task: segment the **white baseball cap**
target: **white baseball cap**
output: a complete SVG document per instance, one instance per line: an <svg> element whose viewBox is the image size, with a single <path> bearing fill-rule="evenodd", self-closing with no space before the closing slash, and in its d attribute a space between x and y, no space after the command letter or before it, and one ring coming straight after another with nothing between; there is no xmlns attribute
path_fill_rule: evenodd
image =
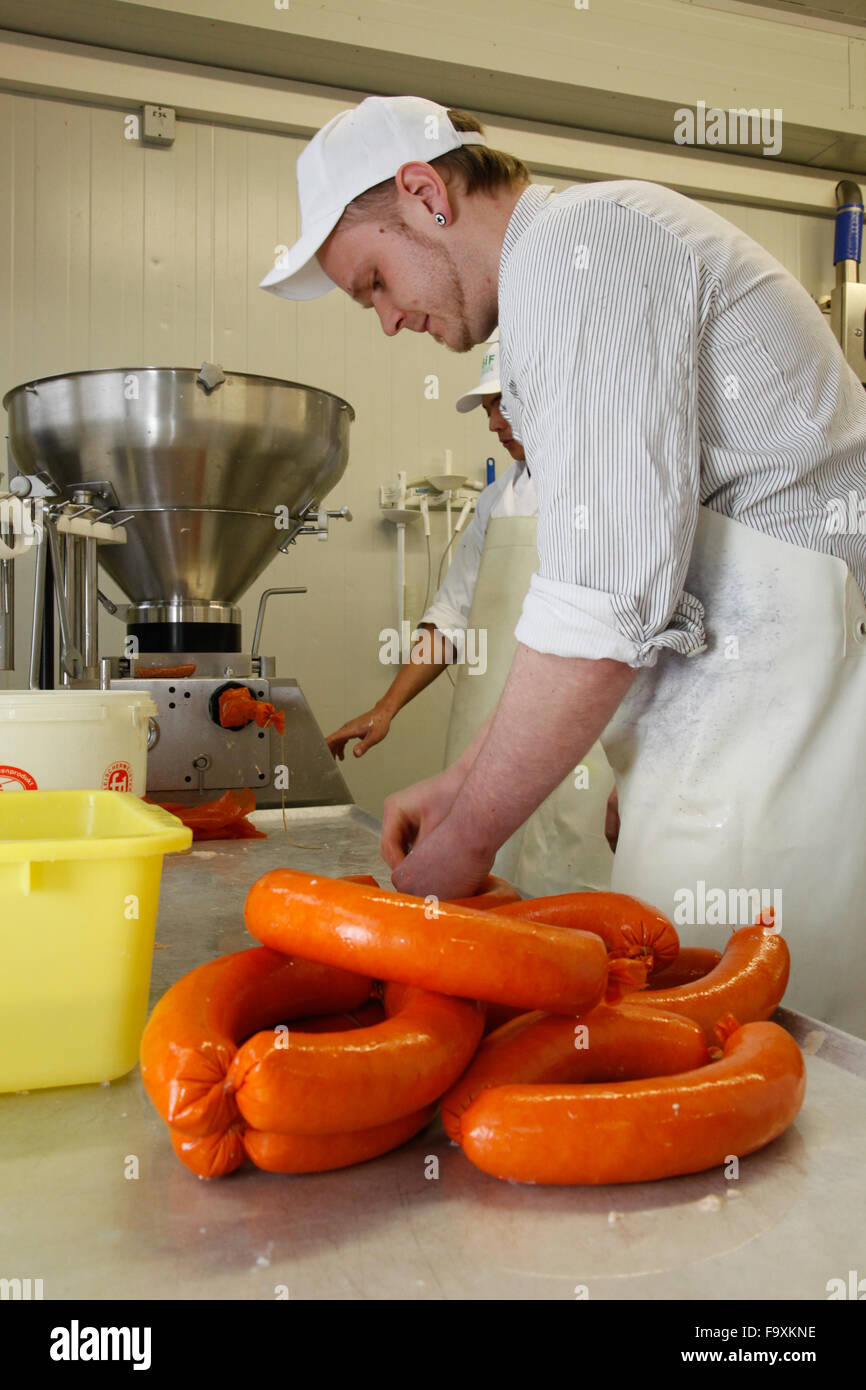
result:
<svg viewBox="0 0 866 1390"><path fill-rule="evenodd" d="M413 96L367 98L355 107L339 113L316 133L299 156L296 165L302 234L292 247L282 253L260 283L261 288L290 299L313 299L336 287L319 265L314 255L336 225L348 204L362 193L393 176L405 163L431 160L467 144L486 144L485 136L475 131L459 132L452 123L446 108L434 102Z"/></svg>
<svg viewBox="0 0 866 1390"><path fill-rule="evenodd" d="M456 401L456 409L461 413L466 413L481 404L482 396L499 394L501 389L499 377L499 340L497 331L484 345L484 352L481 369L481 377L479 385L463 395Z"/></svg>

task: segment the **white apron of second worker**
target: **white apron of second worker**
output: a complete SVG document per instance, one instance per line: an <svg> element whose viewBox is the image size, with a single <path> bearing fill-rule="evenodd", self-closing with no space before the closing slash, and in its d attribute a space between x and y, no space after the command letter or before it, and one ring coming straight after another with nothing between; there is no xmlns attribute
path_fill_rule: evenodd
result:
<svg viewBox="0 0 866 1390"><path fill-rule="evenodd" d="M675 922L682 943L723 947L732 930L752 922L764 906L776 907L776 923L790 947L792 966L785 1004L863 1038L866 1031L866 848L848 828L862 821L862 798L866 793L866 603L846 564L833 556L791 545L702 506L685 589L705 603L707 648L687 659L663 652L656 665L641 670L602 737L618 788L620 828L611 887L652 902ZM814 807L824 804L828 813L818 818Z"/></svg>
<svg viewBox="0 0 866 1390"><path fill-rule="evenodd" d="M609 889L614 857L604 835L607 803L615 782L602 746L597 742L574 770L498 850L492 869L529 897L575 891ZM468 622L468 631L486 642L486 667L483 672L466 664L459 666L447 735L445 767L456 761L473 739L500 699L516 647L515 628L532 575L537 568L537 517L528 515L494 515L487 524L481 561ZM508 505L507 492L501 502Z"/></svg>

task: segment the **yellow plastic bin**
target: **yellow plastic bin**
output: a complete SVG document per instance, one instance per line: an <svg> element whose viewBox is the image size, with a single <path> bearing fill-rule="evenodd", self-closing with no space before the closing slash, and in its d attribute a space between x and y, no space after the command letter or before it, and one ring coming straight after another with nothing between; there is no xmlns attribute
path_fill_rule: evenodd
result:
<svg viewBox="0 0 866 1390"><path fill-rule="evenodd" d="M56 790L0 795L0 1091L15 1091L109 1080L125 1074L135 1065L146 1017L163 855L190 847L193 834L176 817L130 793L96 790Z"/></svg>

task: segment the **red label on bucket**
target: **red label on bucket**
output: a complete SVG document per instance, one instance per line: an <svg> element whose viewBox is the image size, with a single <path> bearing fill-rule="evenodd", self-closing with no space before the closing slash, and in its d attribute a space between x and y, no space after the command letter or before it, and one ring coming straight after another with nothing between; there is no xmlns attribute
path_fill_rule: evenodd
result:
<svg viewBox="0 0 866 1390"><path fill-rule="evenodd" d="M38 789L36 779L25 770L14 766L0 764L0 792L9 791L32 790Z"/></svg>
<svg viewBox="0 0 866 1390"><path fill-rule="evenodd" d="M103 788L118 791L129 791L132 773L131 765L124 761L116 761L106 767L103 777Z"/></svg>

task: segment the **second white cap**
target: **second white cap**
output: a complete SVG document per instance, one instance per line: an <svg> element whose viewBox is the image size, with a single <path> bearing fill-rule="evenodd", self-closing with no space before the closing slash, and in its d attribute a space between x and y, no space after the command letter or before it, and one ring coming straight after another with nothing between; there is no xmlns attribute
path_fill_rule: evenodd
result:
<svg viewBox="0 0 866 1390"><path fill-rule="evenodd" d="M466 413L480 405L482 396L499 394L501 389L499 377L499 340L497 331L485 345L481 368L481 376L479 385L461 396L456 403L456 409L461 413Z"/></svg>

